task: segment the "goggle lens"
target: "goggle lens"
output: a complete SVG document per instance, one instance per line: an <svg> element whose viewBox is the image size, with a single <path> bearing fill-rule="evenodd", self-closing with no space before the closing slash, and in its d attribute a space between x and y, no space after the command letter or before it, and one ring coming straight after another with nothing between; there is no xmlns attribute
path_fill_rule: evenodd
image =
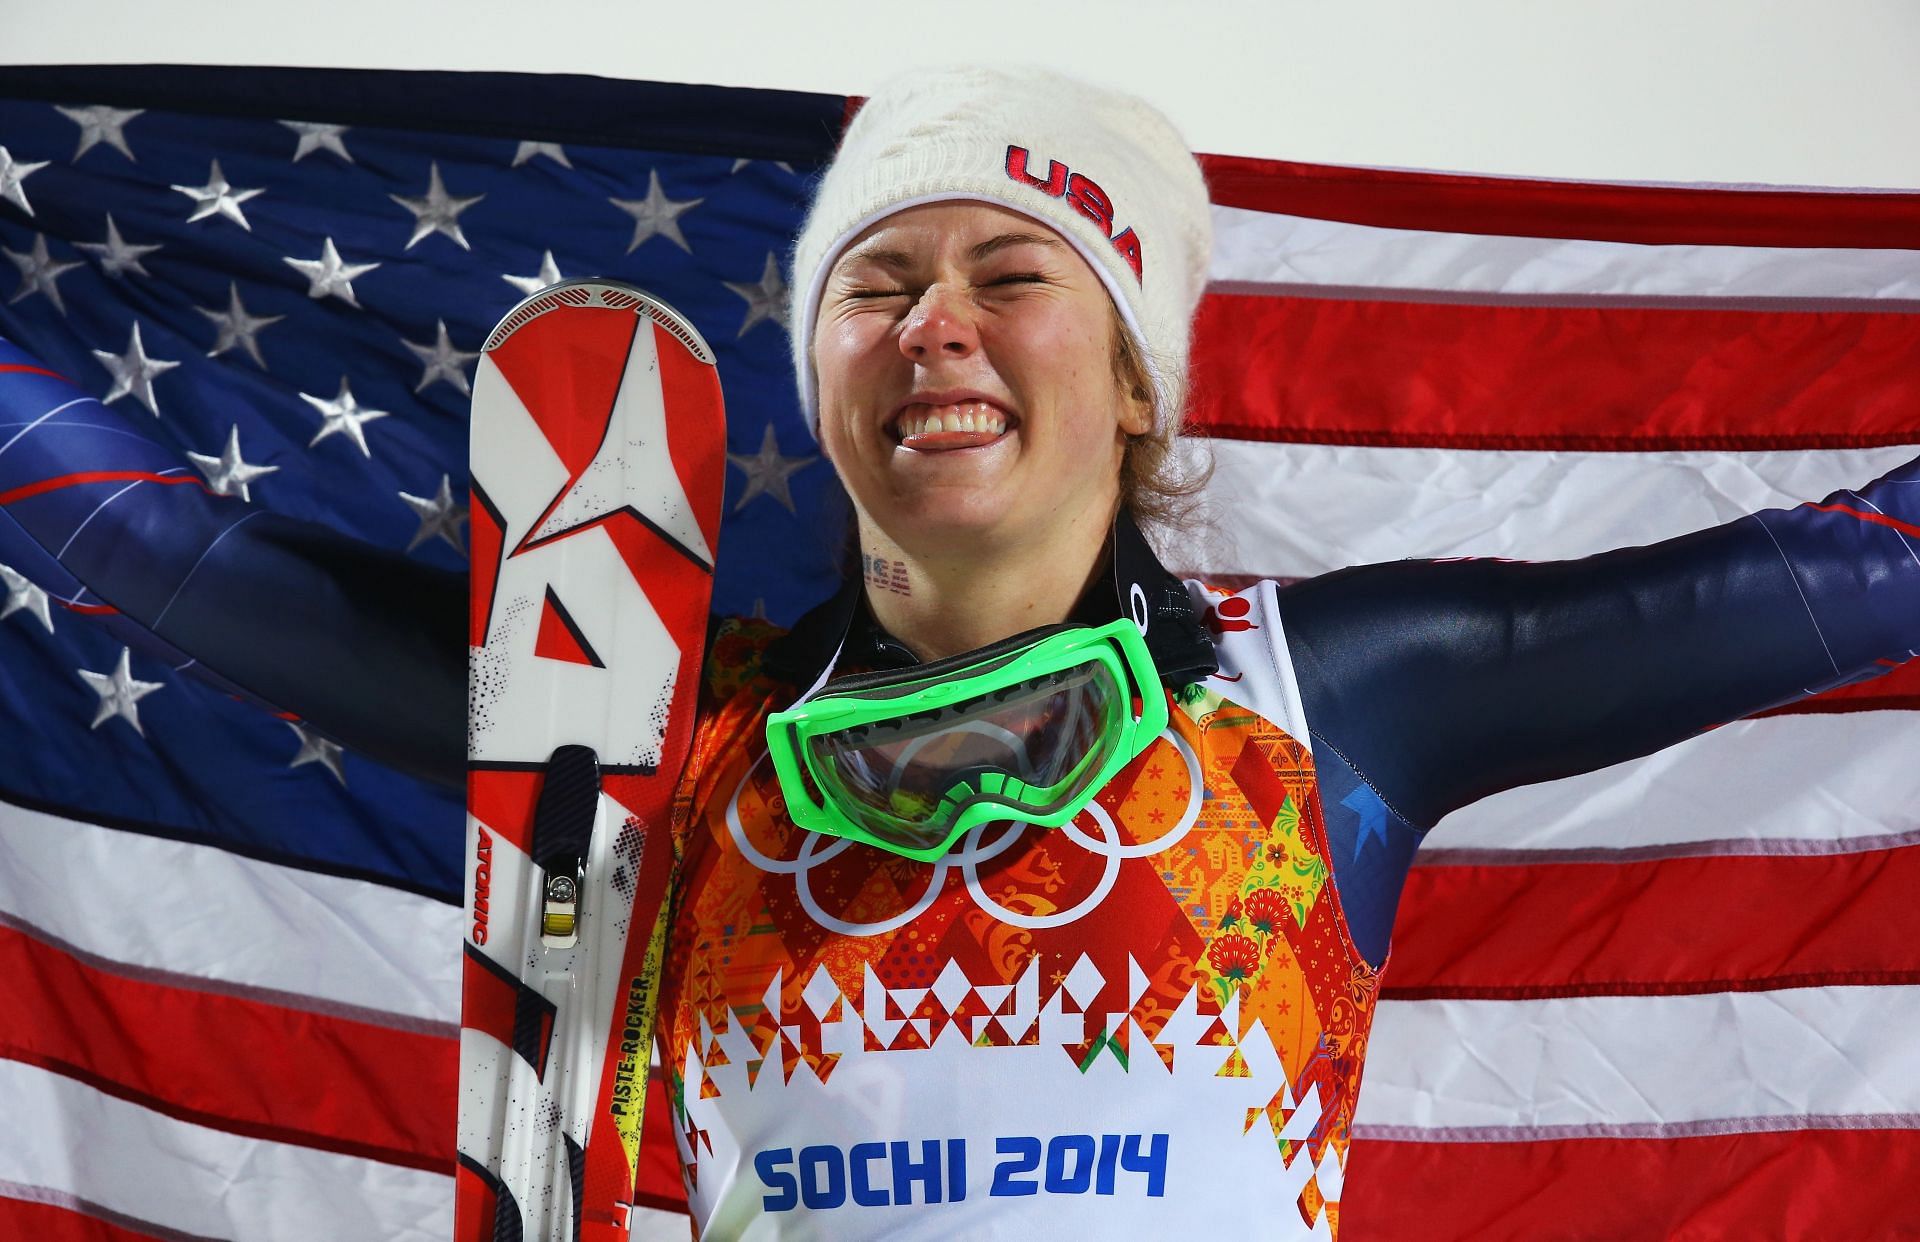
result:
<svg viewBox="0 0 1920 1242"><path fill-rule="evenodd" d="M951 705L808 738L809 769L832 793L838 806L860 827L882 840L916 850L948 845L961 811L985 801L1033 816L1054 813L1082 795L1107 762L1128 711L1128 693L1105 664L1093 663L1068 668Z"/></svg>

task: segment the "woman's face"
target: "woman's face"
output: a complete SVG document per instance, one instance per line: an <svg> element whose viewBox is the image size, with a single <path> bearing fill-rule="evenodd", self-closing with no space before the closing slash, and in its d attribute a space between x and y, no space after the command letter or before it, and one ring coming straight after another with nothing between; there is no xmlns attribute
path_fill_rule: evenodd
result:
<svg viewBox="0 0 1920 1242"><path fill-rule="evenodd" d="M908 553L948 558L963 550L1042 545L1063 526L1108 522L1118 498L1118 476L1126 436L1151 429L1151 409L1122 395L1112 362L1116 320L1108 293L1086 261L1051 229L1011 210L983 203L957 202L915 206L885 218L856 238L828 273L814 339L822 442L862 516Z"/></svg>

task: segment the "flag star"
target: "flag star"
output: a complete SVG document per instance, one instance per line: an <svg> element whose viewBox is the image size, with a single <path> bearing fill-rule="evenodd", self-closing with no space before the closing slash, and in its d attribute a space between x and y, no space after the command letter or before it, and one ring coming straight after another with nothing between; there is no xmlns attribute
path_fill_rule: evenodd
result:
<svg viewBox="0 0 1920 1242"><path fill-rule="evenodd" d="M135 159L123 133L123 128L129 121L142 114L143 110L122 110L103 105L85 107L58 106L56 110L80 126L79 143L72 159L76 161L94 146L103 142L119 151L130 160Z"/></svg>
<svg viewBox="0 0 1920 1242"><path fill-rule="evenodd" d="M444 186L435 160L430 166L430 183L425 197L411 198L389 194L392 200L405 208L415 216L415 229L404 249L409 249L424 238L436 232L448 237L463 249L472 249L458 224L458 215L484 199L485 194L466 197L449 196Z"/></svg>
<svg viewBox="0 0 1920 1242"><path fill-rule="evenodd" d="M110 213L107 216L107 238L101 243L74 243L75 248L95 255L103 273L110 277L119 278L129 271L144 277L150 276L140 261L143 257L162 248L159 244L132 245L122 238Z"/></svg>
<svg viewBox="0 0 1920 1242"><path fill-rule="evenodd" d="M704 198L675 201L665 195L657 170L650 170L649 188L645 198L637 200L609 199L612 204L635 218L635 231L627 249L629 254L655 235L663 236L690 254L691 249L680 229L678 217L704 202Z"/></svg>
<svg viewBox="0 0 1920 1242"><path fill-rule="evenodd" d="M107 721L116 717L124 719L139 733L144 736L137 709L138 701L163 687L163 683L150 683L133 678L130 671L130 650L124 646L114 673L104 674L82 669L75 670L101 698L90 728L95 729Z"/></svg>
<svg viewBox="0 0 1920 1242"><path fill-rule="evenodd" d="M309 297L316 299L331 296L338 297L358 309L351 282L382 265L378 263L356 264L345 263L337 250L331 236L324 240L322 255L316 260L302 260L286 257L283 261L305 275L309 281Z"/></svg>
<svg viewBox="0 0 1920 1242"><path fill-rule="evenodd" d="M44 235L36 234L32 250L24 254L8 249L0 249L20 270L21 281L9 304L16 303L36 293L45 295L64 317L66 310L56 282L59 277L83 264L77 261L57 262L51 259Z"/></svg>
<svg viewBox="0 0 1920 1242"><path fill-rule="evenodd" d="M347 377L342 376L339 395L335 399L329 400L302 393L298 396L323 414L324 424L308 444L310 448L336 433L345 433L367 458L371 457L364 431L364 423L389 416L386 411L362 408L351 394Z"/></svg>
<svg viewBox="0 0 1920 1242"><path fill-rule="evenodd" d="M195 210L188 218L188 222L196 222L217 213L237 223L249 232L252 228L239 208L241 204L263 193L263 189L237 189L226 180L218 160L214 158L211 162L208 184L197 187L174 184L171 188L195 200Z"/></svg>
<svg viewBox="0 0 1920 1242"><path fill-rule="evenodd" d="M300 723L293 721L284 721L298 736L301 748L288 765L290 769L313 763L321 764L344 787L347 782L343 771L341 746L309 730Z"/></svg>
<svg viewBox="0 0 1920 1242"><path fill-rule="evenodd" d="M558 268L551 251L544 251L542 263L538 275L526 277L503 275L502 279L511 285L524 296L530 296L551 285L561 282L564 278Z"/></svg>
<svg viewBox="0 0 1920 1242"><path fill-rule="evenodd" d="M544 156L569 169L573 167L562 146L556 143L520 141L512 160L512 167L519 167L536 157Z"/></svg>
<svg viewBox="0 0 1920 1242"><path fill-rule="evenodd" d="M765 430L760 448L754 455L727 453L728 461L743 472L746 478L746 489L733 508L736 513L758 496L765 494L777 500L792 512L798 512L790 491L790 477L817 459L815 455L796 457L783 456L780 452L773 426L770 422Z"/></svg>
<svg viewBox="0 0 1920 1242"><path fill-rule="evenodd" d="M786 305L787 287L779 271L778 263L774 255L768 252L762 277L758 283L724 282L728 288L747 301L748 311L736 336L743 336L759 322L766 320L776 323L784 330L786 326Z"/></svg>
<svg viewBox="0 0 1920 1242"><path fill-rule="evenodd" d="M464 395L471 396L471 388L464 371L465 366L480 355L479 351L460 351L451 344L443 319L437 322L437 340L430 346L417 344L403 340L403 344L420 358L425 367L422 378L414 391L418 394L436 381L444 380Z"/></svg>
<svg viewBox="0 0 1920 1242"><path fill-rule="evenodd" d="M340 138L350 128L344 125L288 120L280 120L280 124L298 134L298 145L291 161L297 163L307 155L316 151L323 150L333 153L349 164L355 162Z"/></svg>
<svg viewBox="0 0 1920 1242"><path fill-rule="evenodd" d="M119 355L100 350L92 351L113 376L114 382L108 393L101 401L105 404L131 394L155 416L160 417L152 385L155 377L180 365L177 361L152 359L145 354L138 321L134 320L126 353Z"/></svg>
<svg viewBox="0 0 1920 1242"><path fill-rule="evenodd" d="M237 345L245 350L258 367L266 370L257 337L261 331L286 317L280 315L259 317L249 313L242 303L237 290L237 283L230 281L230 298L228 307L224 312L195 307L196 311L213 322L218 330L216 340L207 357L217 357Z"/></svg>
<svg viewBox="0 0 1920 1242"><path fill-rule="evenodd" d="M48 162L26 163L16 162L5 146L0 145L0 198L14 203L31 217L34 213L24 193L23 182L29 176L47 166Z"/></svg>
<svg viewBox="0 0 1920 1242"><path fill-rule="evenodd" d="M460 537L460 528L469 520L467 507L457 504L452 495L450 477L443 474L437 493L430 499L399 492L398 497L411 508L419 519L419 526L406 549L409 553L430 538L439 537L463 555L466 551Z"/></svg>
<svg viewBox="0 0 1920 1242"><path fill-rule="evenodd" d="M249 483L278 470L278 466L258 466L246 463L242 457L238 436L238 428L236 423L231 429L225 449L219 457L190 452L185 455L206 476L210 490L218 495L227 496L238 494L243 501L250 503Z"/></svg>
<svg viewBox="0 0 1920 1242"><path fill-rule="evenodd" d="M0 565L0 585L4 585L6 596L4 606L0 606L0 621L23 610L38 620L48 633L53 633L49 597L46 591L9 566Z"/></svg>

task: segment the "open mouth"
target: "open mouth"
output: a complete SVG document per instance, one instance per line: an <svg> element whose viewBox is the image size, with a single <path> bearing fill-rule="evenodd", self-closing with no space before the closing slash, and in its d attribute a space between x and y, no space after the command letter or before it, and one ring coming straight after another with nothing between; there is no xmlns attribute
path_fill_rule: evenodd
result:
<svg viewBox="0 0 1920 1242"><path fill-rule="evenodd" d="M940 405L916 403L906 406L892 421L890 429L897 443L904 447L920 451L939 451L983 446L998 440L1019 423L1017 419L989 402L973 400Z"/></svg>

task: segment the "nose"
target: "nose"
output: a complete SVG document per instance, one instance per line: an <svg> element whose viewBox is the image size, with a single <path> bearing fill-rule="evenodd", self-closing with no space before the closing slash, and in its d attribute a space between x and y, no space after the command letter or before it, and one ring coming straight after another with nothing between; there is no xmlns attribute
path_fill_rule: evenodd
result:
<svg viewBox="0 0 1920 1242"><path fill-rule="evenodd" d="M926 362L936 358L960 358L972 353L978 348L978 336L972 306L958 289L943 283L936 283L928 287L904 320L899 340L902 353L914 362Z"/></svg>

